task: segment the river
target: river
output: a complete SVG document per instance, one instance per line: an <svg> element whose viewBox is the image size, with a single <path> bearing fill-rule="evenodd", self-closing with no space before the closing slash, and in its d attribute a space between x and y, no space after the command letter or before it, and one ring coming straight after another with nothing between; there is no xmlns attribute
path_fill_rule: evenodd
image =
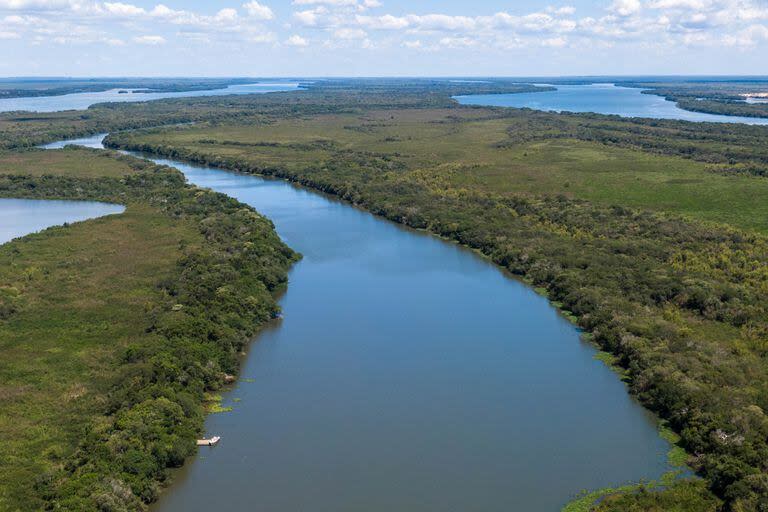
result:
<svg viewBox="0 0 768 512"><path fill-rule="evenodd" d="M12 199L0 199L0 244L5 243L15 238L27 235L53 226L76 222L112 214L123 213L124 206L97 202L83 201L51 200Z"/></svg>
<svg viewBox="0 0 768 512"><path fill-rule="evenodd" d="M760 118L720 115L689 111L679 108L675 103L660 96L642 93L643 89L622 87L604 83L583 85L551 85L558 90L551 91L528 93L473 95L458 96L454 97L460 104L469 105L513 107L549 111L589 112L618 115L624 117L635 117L684 120L698 122L736 123L768 125L768 118Z"/></svg>
<svg viewBox="0 0 768 512"><path fill-rule="evenodd" d="M656 478L669 469L665 455L669 447L657 434L654 418L630 397L615 373L594 358L595 349L581 340L579 331L542 297L474 253L455 244L393 224L324 195L284 182L162 159L152 160L179 168L192 183L228 194L250 205L273 220L282 239L305 256L290 272L290 285L280 301L285 316L257 337L243 361L241 380L224 395L224 405L234 407L232 412L208 416L206 434L222 436L219 446L204 449L181 471L153 508L154 512L208 511L223 508L234 511L438 511L453 510L555 512L579 491ZM101 136L80 142L98 147Z"/></svg>
<svg viewBox="0 0 768 512"><path fill-rule="evenodd" d="M300 84L296 82L266 82L250 84L239 84L220 89L149 93L123 89L114 89L98 92L76 93L54 96L7 98L0 99L0 112L19 111L44 112L54 112L70 110L83 110L94 104L109 102L138 102L172 98L231 95L261 94L270 92L293 91L300 89Z"/></svg>

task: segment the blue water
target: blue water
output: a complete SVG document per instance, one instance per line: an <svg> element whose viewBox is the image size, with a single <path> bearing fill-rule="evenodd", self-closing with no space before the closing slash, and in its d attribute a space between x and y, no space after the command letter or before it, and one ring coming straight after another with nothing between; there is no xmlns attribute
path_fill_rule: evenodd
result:
<svg viewBox="0 0 768 512"><path fill-rule="evenodd" d="M656 95L642 94L641 89L620 87L609 84L592 84L590 85L555 85L556 91L510 94L468 95L454 97L458 102L465 105L500 106L560 112L589 112L618 115L624 117L636 117L685 120L690 121L768 125L768 118L755 118L736 116L727 116L693 112L681 109L674 103Z"/></svg>
<svg viewBox="0 0 768 512"><path fill-rule="evenodd" d="M54 142L39 146L44 149L60 149L69 145L73 145L98 149L104 149L103 140L107 135L107 133L102 133L80 138L68 139Z"/></svg>
<svg viewBox="0 0 768 512"><path fill-rule="evenodd" d="M128 89L116 89L99 92L78 93L56 96L9 98L0 99L0 112L15 111L50 112L85 109L94 104L108 102L138 102L169 98L232 95L257 94L285 91L294 91L300 88L299 83L256 83L235 85L222 89L159 93L132 93L120 94L119 91Z"/></svg>
<svg viewBox="0 0 768 512"><path fill-rule="evenodd" d="M205 449L179 473L154 508L155 512L242 511L388 512L394 510L423 511L499 511L554 512L581 490L657 478L668 469L665 454L670 446L657 435L654 418L629 396L616 374L594 358L595 349L581 341L579 332L543 298L469 250L427 235L400 227L324 195L283 182L163 159L152 160L179 168L192 183L220 191L255 207L274 222L282 239L305 256L290 272L290 285L280 301L285 317L260 334L243 360L242 380L224 396L224 405L235 407L231 413L211 415L206 422L206 434L223 436L218 446ZM101 135L88 142L96 146Z"/></svg>
<svg viewBox="0 0 768 512"><path fill-rule="evenodd" d="M16 238L40 231L48 227L81 221L107 215L121 213L125 210L123 206L104 203L83 201L45 200L15 199L0 199L0 244L4 243Z"/></svg>

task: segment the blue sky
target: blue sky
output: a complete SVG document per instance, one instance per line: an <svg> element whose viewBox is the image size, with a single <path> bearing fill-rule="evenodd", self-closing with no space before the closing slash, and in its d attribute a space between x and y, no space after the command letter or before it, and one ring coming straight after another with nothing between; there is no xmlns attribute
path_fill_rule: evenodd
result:
<svg viewBox="0 0 768 512"><path fill-rule="evenodd" d="M0 76L57 75L80 76L385 76L492 76L679 74L768 74L768 0L633 0L522 2L487 0L464 1L344 0L110 1L84 0L0 0Z"/></svg>

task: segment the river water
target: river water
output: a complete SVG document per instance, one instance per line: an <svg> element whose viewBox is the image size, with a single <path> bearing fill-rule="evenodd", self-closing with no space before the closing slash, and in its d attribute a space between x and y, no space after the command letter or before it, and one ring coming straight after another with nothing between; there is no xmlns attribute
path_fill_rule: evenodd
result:
<svg viewBox="0 0 768 512"><path fill-rule="evenodd" d="M294 91L300 89L300 84L293 82L278 83L274 82L233 85L220 89L157 93L134 92L124 89L115 89L98 92L77 93L55 96L8 98L0 99L0 112L19 111L44 112L55 112L69 110L79 110L86 109L94 104L108 102L137 102L171 98L231 95L260 94L269 92ZM120 91L127 91L121 95Z"/></svg>
<svg viewBox="0 0 768 512"><path fill-rule="evenodd" d="M289 288L280 300L285 316L257 337L244 360L241 381L223 396L233 411L208 417L205 432L223 437L218 446L204 449L182 470L154 507L154 512L229 511L499 511L554 512L581 490L657 478L668 469L665 455L669 445L658 437L653 417L630 397L615 373L594 358L595 349L580 340L580 332L539 295L472 252L451 243L395 225L329 197L284 182L161 159L154 161L179 168L192 183L228 194L252 206L273 220L282 239L305 256L291 271ZM96 147L102 137L81 141Z"/></svg>
<svg viewBox="0 0 768 512"><path fill-rule="evenodd" d="M548 111L591 112L618 115L624 117L635 117L684 120L689 121L755 124L768 125L768 118L757 118L719 115L688 111L680 108L676 104L660 96L642 93L642 89L621 87L610 84L566 85L555 84L557 90L544 92L509 94L470 95L454 97L460 104L469 105L494 106L524 108Z"/></svg>
<svg viewBox="0 0 768 512"><path fill-rule="evenodd" d="M98 202L82 201L49 200L13 199L0 199L0 245L16 238L40 231L48 227L81 221L107 215L121 213L125 210L123 206Z"/></svg>

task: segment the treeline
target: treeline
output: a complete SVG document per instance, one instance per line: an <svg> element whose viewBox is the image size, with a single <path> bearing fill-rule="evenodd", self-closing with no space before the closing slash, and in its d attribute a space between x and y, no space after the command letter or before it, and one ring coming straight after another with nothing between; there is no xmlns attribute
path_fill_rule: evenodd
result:
<svg viewBox="0 0 768 512"><path fill-rule="evenodd" d="M768 381L765 362L768 350L768 241L762 236L622 207L605 207L563 197L499 195L451 185L451 180L427 171L390 171L365 158L350 159L336 158L305 167L261 166L244 156L233 158L210 151L196 151L168 144L153 144L139 133L111 135L106 142L111 146L147 152L240 171L279 176L336 195L389 219L447 237L480 251L501 266L547 292L549 297L577 316L580 324L604 350L614 353L630 377L631 391L648 407L670 422L692 457L690 462L707 480L710 489L726 501L731 511L761 511L768 507ZM561 116L569 122L582 119L577 116ZM559 120L558 116L541 116L545 120Z"/></svg>
<svg viewBox="0 0 768 512"><path fill-rule="evenodd" d="M126 89L141 93L158 92L176 92L220 89L237 84L252 83L256 80L242 78L228 79L150 78L140 79L30 79L4 80L0 81L0 99L5 98L56 96L76 93L101 92L113 89Z"/></svg>
<svg viewBox="0 0 768 512"><path fill-rule="evenodd" d="M85 433L75 453L62 462L60 469L39 475L33 485L46 510L91 511L140 511L156 498L169 468L180 466L195 450L195 440L202 430L204 392L220 388L227 374L238 373L238 355L260 326L279 313L273 294L287 282L287 270L299 257L279 239L271 222L240 202L225 195L187 185L181 172L123 156L134 164L135 172L120 178L81 179L62 176L0 176L0 197L91 200L150 205L169 218L195 224L206 243L184 248L184 256L177 262L175 276L157 284L163 292L161 301L143 305L150 320L146 336L131 344L122 354L110 380L111 384L101 416ZM0 310L7 312L5 322L14 315L13 297L0 294Z"/></svg>
<svg viewBox="0 0 768 512"><path fill-rule="evenodd" d="M524 109L506 109L505 116L514 120L508 129L509 140L498 143L501 147L539 140L567 138L596 142L620 147L635 148L659 154L680 156L703 162L725 166L718 172L744 173L763 176L768 172L768 127L733 124L709 123L693 123L684 121L630 118L592 114L578 114L572 113L554 114Z"/></svg>
<svg viewBox="0 0 768 512"><path fill-rule="evenodd" d="M670 101L676 101L679 107L687 110L720 115L749 117L760 118L768 118L768 104L762 103L748 103L743 100L722 101L718 101L707 99L700 100L696 98L680 97L670 97Z"/></svg>

